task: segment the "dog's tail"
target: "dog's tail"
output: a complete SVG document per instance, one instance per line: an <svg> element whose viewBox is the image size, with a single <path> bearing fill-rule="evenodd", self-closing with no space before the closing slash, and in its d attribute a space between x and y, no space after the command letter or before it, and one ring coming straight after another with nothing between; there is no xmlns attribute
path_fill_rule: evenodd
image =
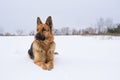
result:
<svg viewBox="0 0 120 80"><path fill-rule="evenodd" d="M55 55L59 55L59 53L58 52L54 52Z"/></svg>
<svg viewBox="0 0 120 80"><path fill-rule="evenodd" d="M35 59L34 58L32 47L33 43L32 42L30 49L28 50L28 54L31 59Z"/></svg>
<svg viewBox="0 0 120 80"><path fill-rule="evenodd" d="M32 59L34 59L34 56L30 49L29 48L28 53L29 57Z"/></svg>

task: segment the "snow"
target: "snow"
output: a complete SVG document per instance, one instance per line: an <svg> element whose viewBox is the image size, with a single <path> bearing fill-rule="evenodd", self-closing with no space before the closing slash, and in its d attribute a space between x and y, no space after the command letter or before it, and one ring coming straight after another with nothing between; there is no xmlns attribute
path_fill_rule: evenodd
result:
<svg viewBox="0 0 120 80"><path fill-rule="evenodd" d="M34 38L33 36L14 36L10 37L0 37L0 80L120 80L120 49L119 51L120 45L120 37L108 36L55 36L56 48L56 52L58 52L60 54L55 56L55 66L53 70L49 71L42 70L41 68L34 64L32 60L28 57L27 52Z"/></svg>

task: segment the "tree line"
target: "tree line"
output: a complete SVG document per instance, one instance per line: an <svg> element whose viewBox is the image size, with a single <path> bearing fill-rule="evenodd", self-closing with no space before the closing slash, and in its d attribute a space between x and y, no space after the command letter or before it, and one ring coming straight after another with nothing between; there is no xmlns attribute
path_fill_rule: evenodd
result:
<svg viewBox="0 0 120 80"><path fill-rule="evenodd" d="M120 24L113 24L113 23L112 19L109 18L105 20L102 18L100 18L97 22L96 27L93 27L93 26L82 29L74 29L76 28L72 29L69 27L64 27L60 29L53 28L53 34L56 35L120 35ZM24 30L19 30L21 29L17 30L15 34L9 33L8 32L3 34L3 32L2 34L0 30L0 36L32 36L36 34L36 31L33 30L28 33L25 33Z"/></svg>

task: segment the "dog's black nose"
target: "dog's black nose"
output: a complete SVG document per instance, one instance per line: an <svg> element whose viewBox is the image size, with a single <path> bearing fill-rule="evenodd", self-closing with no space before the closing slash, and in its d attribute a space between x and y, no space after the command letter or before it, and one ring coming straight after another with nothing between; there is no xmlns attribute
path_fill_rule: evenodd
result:
<svg viewBox="0 0 120 80"><path fill-rule="evenodd" d="M43 27L42 32L46 31Z"/></svg>
<svg viewBox="0 0 120 80"><path fill-rule="evenodd" d="M45 40L45 36L39 34L35 34L37 35L35 36L37 40Z"/></svg>

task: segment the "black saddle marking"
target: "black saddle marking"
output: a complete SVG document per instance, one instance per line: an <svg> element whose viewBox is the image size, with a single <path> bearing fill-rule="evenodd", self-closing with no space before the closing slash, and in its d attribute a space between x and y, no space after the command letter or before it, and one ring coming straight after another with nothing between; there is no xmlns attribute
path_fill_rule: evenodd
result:
<svg viewBox="0 0 120 80"><path fill-rule="evenodd" d="M34 59L33 49L32 48L33 44L32 42L30 49L29 48L28 53L31 59ZM45 39L45 37L38 34L35 35L36 40L38 40L41 41L39 40L44 41Z"/></svg>
<svg viewBox="0 0 120 80"><path fill-rule="evenodd" d="M30 49L29 48L28 53L31 59L34 59L33 50L32 48L33 44L32 42Z"/></svg>

